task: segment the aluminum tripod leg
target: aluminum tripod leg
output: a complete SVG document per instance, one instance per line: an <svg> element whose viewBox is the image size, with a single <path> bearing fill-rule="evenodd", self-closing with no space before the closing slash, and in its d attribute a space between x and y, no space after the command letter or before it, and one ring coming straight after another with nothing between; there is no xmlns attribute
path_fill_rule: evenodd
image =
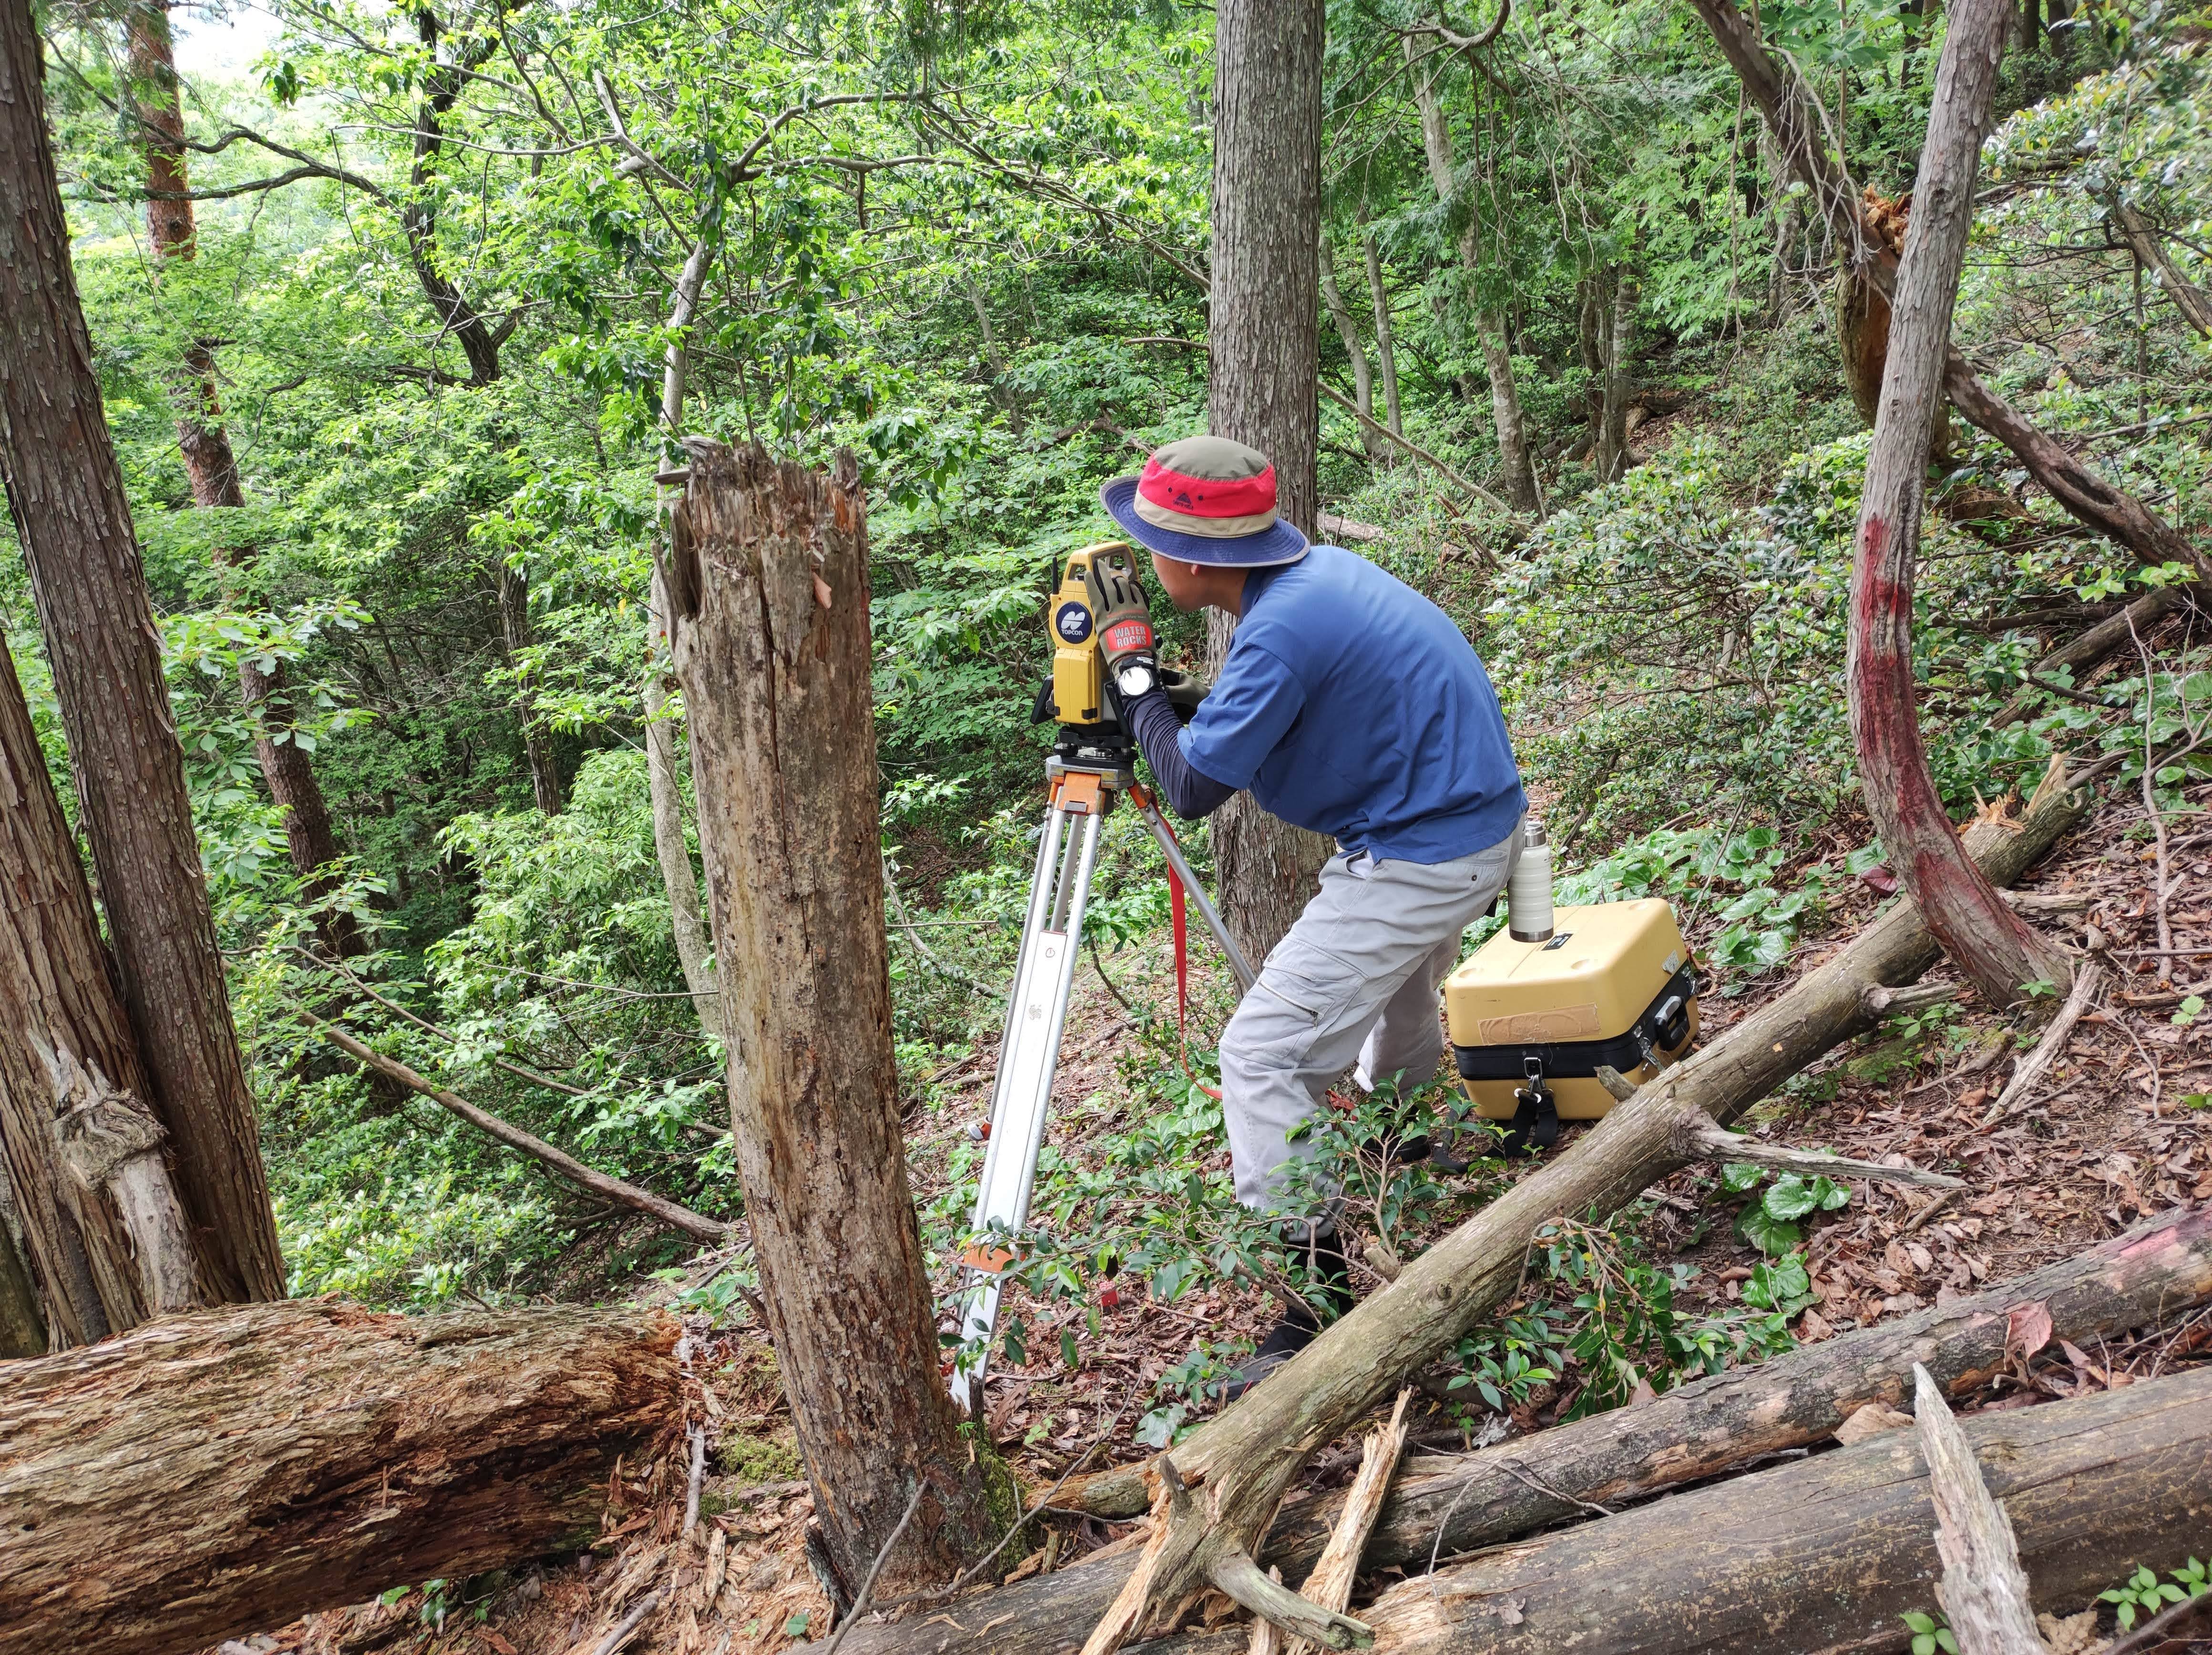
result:
<svg viewBox="0 0 2212 1655"><path fill-rule="evenodd" d="M1185 858L1178 842L1147 794L1131 789L1132 800L1153 835L1170 868L1229 962L1237 982L1240 995L1251 990L1256 974L1225 928L1225 924Z"/></svg>
<svg viewBox="0 0 2212 1655"><path fill-rule="evenodd" d="M1079 815L1057 801L1047 817L1001 1047L992 1106L991 1128L971 1230L980 1234L998 1227L1011 1234L1026 1220L1055 1074L1085 906L1103 826L1102 799L1095 791L1090 809ZM951 1391L963 1408L979 1398L999 1302L1000 1257L971 1256L959 1297L963 1343L981 1342L981 1349L967 1369L956 1367Z"/></svg>

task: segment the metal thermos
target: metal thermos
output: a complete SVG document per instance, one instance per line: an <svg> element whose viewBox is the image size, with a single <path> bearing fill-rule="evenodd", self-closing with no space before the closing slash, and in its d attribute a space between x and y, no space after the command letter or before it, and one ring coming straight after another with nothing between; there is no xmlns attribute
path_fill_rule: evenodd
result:
<svg viewBox="0 0 2212 1655"><path fill-rule="evenodd" d="M1546 842L1541 822L1532 815L1524 820L1522 852L1508 881L1508 925L1512 939L1526 943L1541 943L1553 937L1554 924L1551 852Z"/></svg>

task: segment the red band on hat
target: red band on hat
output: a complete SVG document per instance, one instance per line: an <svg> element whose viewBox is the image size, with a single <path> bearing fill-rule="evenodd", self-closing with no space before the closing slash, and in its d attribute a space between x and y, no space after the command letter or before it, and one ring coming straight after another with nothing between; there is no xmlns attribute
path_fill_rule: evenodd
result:
<svg viewBox="0 0 2212 1655"><path fill-rule="evenodd" d="M1236 479L1206 479L1188 476L1162 466L1157 459L1148 458L1139 480L1137 494L1152 504L1179 514L1210 518L1243 517L1273 512L1277 506L1276 474L1272 464L1255 476Z"/></svg>

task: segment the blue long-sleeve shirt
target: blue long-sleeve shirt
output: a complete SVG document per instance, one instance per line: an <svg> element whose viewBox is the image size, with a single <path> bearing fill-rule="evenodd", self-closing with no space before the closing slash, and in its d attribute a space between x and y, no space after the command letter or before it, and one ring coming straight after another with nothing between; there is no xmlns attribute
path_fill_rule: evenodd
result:
<svg viewBox="0 0 2212 1655"><path fill-rule="evenodd" d="M1165 689L1155 688L1125 706L1124 714L1153 773L1158 791L1180 817L1193 821L1210 815L1229 799L1236 791L1197 770L1184 755L1179 739L1183 726Z"/></svg>
<svg viewBox="0 0 2212 1655"><path fill-rule="evenodd" d="M1180 728L1164 691L1137 699L1128 721L1170 805L1186 818L1207 814L1242 787L1278 818L1334 838L1343 850L1431 864L1481 852L1509 834L1527 806L1498 702L1476 652L1454 622L1431 603L1364 558L1339 548L1316 545L1297 563L1255 570L1243 583L1241 616L1218 681L1187 728Z"/></svg>

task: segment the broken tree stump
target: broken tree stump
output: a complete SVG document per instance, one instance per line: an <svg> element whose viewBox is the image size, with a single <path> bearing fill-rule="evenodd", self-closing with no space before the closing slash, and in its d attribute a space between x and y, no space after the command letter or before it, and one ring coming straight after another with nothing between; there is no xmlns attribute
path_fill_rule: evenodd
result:
<svg viewBox="0 0 2212 1655"><path fill-rule="evenodd" d="M1759 1650L1802 1655L1904 1647L1900 1612L1936 1607L1936 1516L1917 1432L1899 1430L1826 1454L1684 1494L1481 1555L1397 1585L1359 1613L1375 1628L1377 1655L1697 1655ZM2083 1398L1983 1414L1960 1422L1966 1442L2018 1533L2021 1562L2045 1605L2075 1608L2139 1563L2163 1571L2197 1551L2212 1511L2212 1368L2202 1367ZM1146 1655L1192 1655L1198 1640L1168 1640Z"/></svg>
<svg viewBox="0 0 2212 1655"><path fill-rule="evenodd" d="M677 1425L682 1411L672 1320L562 1307L410 1319L317 1299L208 1311L156 1320L96 1346L7 1365L0 1388L0 1655L176 1655L428 1577L467 1575L593 1538L618 1458Z"/></svg>
<svg viewBox="0 0 2212 1655"><path fill-rule="evenodd" d="M1692 1380L1638 1408L1617 1409L1479 1450L1442 1470L1418 1459L1398 1478L1363 1555L1363 1567L1424 1568L1432 1555L1447 1557L1674 1488L1717 1476L1759 1456L1819 1446L1862 1406L1898 1403L1911 1394L1912 1364L1921 1362L1954 1395L1980 1386L2018 1350L2010 1311L2040 1305L2050 1318L2048 1338L2082 1344L2180 1320L2212 1300L2212 1208L2202 1204L2163 1215L2083 1253L1964 1298L1794 1350L1762 1365ZM1135 1566L1127 1552L975 1597L932 1618L854 1629L846 1655L1052 1655L1104 1610ZM1297 1579L1315 1563L1334 1528L1341 1497L1291 1496L1274 1522L1260 1558Z"/></svg>

